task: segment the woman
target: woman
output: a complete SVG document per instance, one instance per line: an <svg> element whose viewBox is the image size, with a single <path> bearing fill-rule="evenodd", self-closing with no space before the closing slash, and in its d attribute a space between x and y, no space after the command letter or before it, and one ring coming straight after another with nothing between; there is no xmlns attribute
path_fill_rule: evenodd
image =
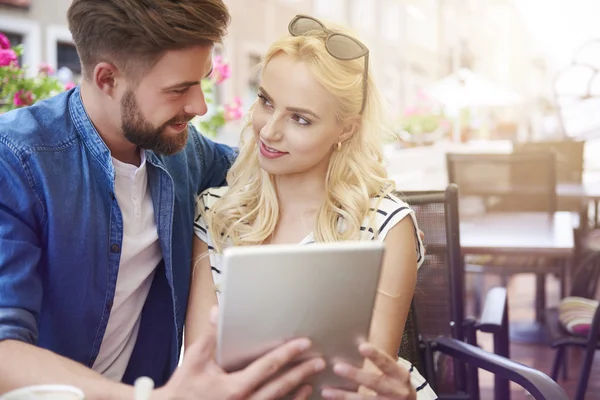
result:
<svg viewBox="0 0 600 400"><path fill-rule="evenodd" d="M383 107L374 81L368 70L368 48L341 29L330 30L317 20L306 16L296 16L289 24L290 35L273 44L264 58L258 98L251 111L251 120L242 138L239 156L228 174L228 187L209 189L199 197L197 207L194 274L186 324L186 342L191 343L205 327L210 308L216 304L221 275L220 253L227 246L297 243L302 245L318 242L346 240L380 240L387 244L373 317L369 342L393 358L397 353L415 286L417 269L424 255L413 211L392 193L395 184L388 178L382 160L381 144L385 133L389 131L384 121ZM410 377L420 399L437 398L416 370L412 369ZM411 366L399 360L407 369Z"/></svg>

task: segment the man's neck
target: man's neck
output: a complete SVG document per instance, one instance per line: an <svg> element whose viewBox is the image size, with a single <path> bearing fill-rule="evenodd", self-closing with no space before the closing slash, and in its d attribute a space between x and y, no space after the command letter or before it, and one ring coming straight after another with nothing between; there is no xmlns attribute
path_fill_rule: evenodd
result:
<svg viewBox="0 0 600 400"><path fill-rule="evenodd" d="M139 166L141 162L141 156L139 148L124 137L119 123L115 123L115 117L110 115L102 103L101 94L96 93L92 87L85 80L81 85L81 96L84 107L92 123L103 141L111 152L111 156L120 161L129 164Z"/></svg>

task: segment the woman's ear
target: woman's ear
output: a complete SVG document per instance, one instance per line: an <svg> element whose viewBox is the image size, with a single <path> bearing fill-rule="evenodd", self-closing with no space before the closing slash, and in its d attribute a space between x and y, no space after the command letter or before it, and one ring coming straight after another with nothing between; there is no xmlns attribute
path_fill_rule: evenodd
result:
<svg viewBox="0 0 600 400"><path fill-rule="evenodd" d="M344 125L341 133L338 140L339 142L343 143L352 137L358 130L360 126L360 119L358 118L353 118Z"/></svg>

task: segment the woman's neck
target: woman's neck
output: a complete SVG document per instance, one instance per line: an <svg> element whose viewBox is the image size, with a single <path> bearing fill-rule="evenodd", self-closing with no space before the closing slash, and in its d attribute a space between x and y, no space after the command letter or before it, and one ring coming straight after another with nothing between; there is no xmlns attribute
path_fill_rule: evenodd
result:
<svg viewBox="0 0 600 400"><path fill-rule="evenodd" d="M274 231L264 243L267 244L295 244L299 243L314 230L318 211L323 201L325 190L324 178L318 179L304 175L302 177L296 176L280 176L275 178L275 185L277 193L279 209L279 218Z"/></svg>
<svg viewBox="0 0 600 400"><path fill-rule="evenodd" d="M279 176L275 178L275 185L279 203L280 215L303 213L311 211L317 211L320 207L323 201L325 194L325 179L321 177L302 175L304 176Z"/></svg>

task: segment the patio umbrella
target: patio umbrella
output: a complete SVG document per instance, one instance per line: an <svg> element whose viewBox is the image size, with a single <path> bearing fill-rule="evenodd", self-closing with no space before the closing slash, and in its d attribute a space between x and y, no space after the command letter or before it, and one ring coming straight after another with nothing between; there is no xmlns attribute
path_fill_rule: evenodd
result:
<svg viewBox="0 0 600 400"><path fill-rule="evenodd" d="M515 105L521 103L523 99L520 95L513 91L503 87L481 76L466 68L462 68L428 87L423 91L430 97L452 110L461 110L465 108L498 107ZM460 119L458 116L454 119L453 130L453 137L455 142L460 141Z"/></svg>
<svg viewBox="0 0 600 400"><path fill-rule="evenodd" d="M520 103L522 99L520 95L513 91L503 87L475 73L469 69L463 68L449 75L424 90L432 98L438 101L448 107L455 109L459 109L467 107L479 107L508 106Z"/></svg>
<svg viewBox="0 0 600 400"><path fill-rule="evenodd" d="M558 115L563 127L563 131L566 136L576 140L594 139L600 137L600 88L600 38L587 43L577 52L571 65L559 73L554 83L554 89L555 101L558 108Z"/></svg>

